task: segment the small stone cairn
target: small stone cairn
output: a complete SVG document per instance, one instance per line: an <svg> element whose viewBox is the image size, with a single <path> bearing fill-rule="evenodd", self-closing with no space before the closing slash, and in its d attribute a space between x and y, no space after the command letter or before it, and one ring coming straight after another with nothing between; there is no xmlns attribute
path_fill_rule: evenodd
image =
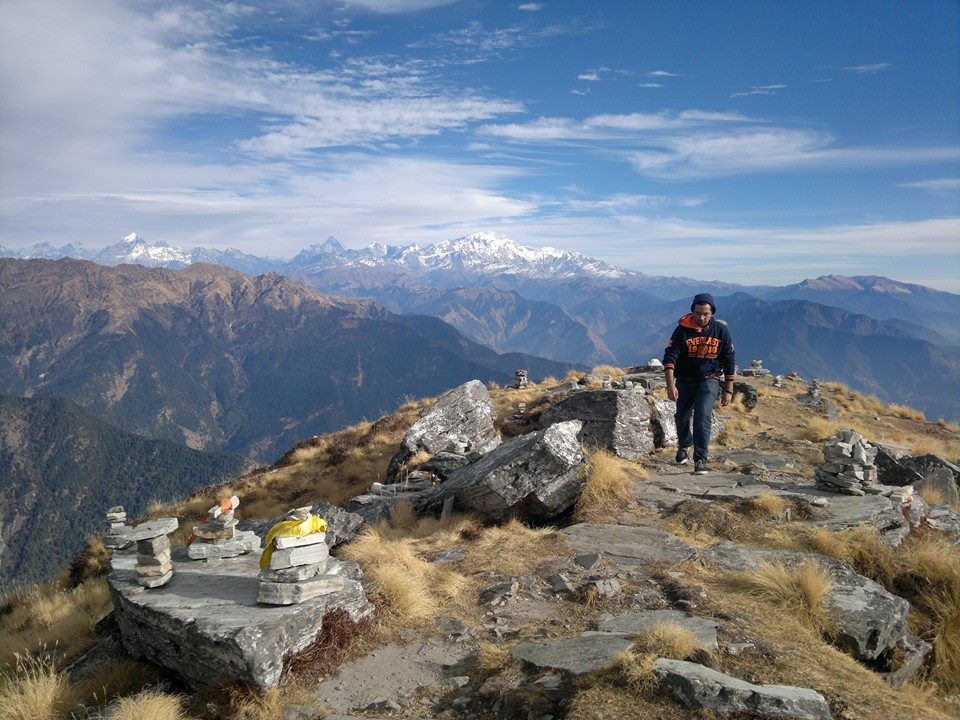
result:
<svg viewBox="0 0 960 720"><path fill-rule="evenodd" d="M239 497L224 498L208 510L206 523L192 528L194 537L187 549L187 554L190 559L201 560L230 558L249 553L261 546L259 538L254 531L236 531L238 520L235 516L235 512L240 503Z"/></svg>
<svg viewBox="0 0 960 720"><path fill-rule="evenodd" d="M520 420L524 419L526 414L527 404L524 402L517 403L517 407L516 411L512 416L513 419Z"/></svg>
<svg viewBox="0 0 960 720"><path fill-rule="evenodd" d="M107 510L105 517L107 527L103 540L105 546L109 549L113 550L122 549L132 544L130 540L125 537L128 527L126 523L127 516L123 506L114 506Z"/></svg>
<svg viewBox="0 0 960 720"><path fill-rule="evenodd" d="M838 411L836 405L821 396L820 380L812 379L805 394L796 398L797 402L808 407L823 416L831 420L836 420L838 416Z"/></svg>
<svg viewBox="0 0 960 720"><path fill-rule="evenodd" d="M877 483L878 473L875 463L878 450L852 429L841 431L825 444L823 451L825 462L815 469L815 481L818 488L839 494L861 496L868 494L883 494L886 487Z"/></svg>
<svg viewBox="0 0 960 720"><path fill-rule="evenodd" d="M773 379L772 387L783 388L783 375L776 375Z"/></svg>
<svg viewBox="0 0 960 720"><path fill-rule="evenodd" d="M138 584L146 588L156 588L167 584L173 577L174 569L171 557L171 547L168 535L179 527L177 518L160 518L155 520L146 522L129 529L126 538L137 543L136 571Z"/></svg>
<svg viewBox="0 0 960 720"><path fill-rule="evenodd" d="M512 387L515 389L523 389L528 387L528 377L527 370L521 369L515 371L514 380Z"/></svg>
<svg viewBox="0 0 960 720"><path fill-rule="evenodd" d="M286 605L295 604L325 594L338 591L344 587L343 578L334 571L329 574L332 565L325 532L315 532L299 537L275 537L271 542L272 548L267 569L261 569L257 602L274 605ZM307 506L290 511L283 520L304 522L311 519L311 508Z"/></svg>
<svg viewBox="0 0 960 720"><path fill-rule="evenodd" d="M752 358L750 366L740 371L740 375L751 377L759 377L771 375L771 371L763 367L762 359L755 357Z"/></svg>

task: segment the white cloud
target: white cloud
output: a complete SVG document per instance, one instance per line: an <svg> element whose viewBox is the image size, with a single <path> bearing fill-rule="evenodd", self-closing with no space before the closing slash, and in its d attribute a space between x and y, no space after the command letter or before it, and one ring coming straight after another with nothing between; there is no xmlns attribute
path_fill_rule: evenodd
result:
<svg viewBox="0 0 960 720"><path fill-rule="evenodd" d="M787 85L781 84L768 84L770 85L755 86L748 90L734 93L730 95L731 98L758 95L771 95L776 94L776 92L787 87Z"/></svg>
<svg viewBox="0 0 960 720"><path fill-rule="evenodd" d="M628 138L638 132L676 130L707 124L739 123L749 121L750 117L735 113L708 112L697 110L690 110L677 113L660 112L652 113L606 114L590 116L579 122L568 118L544 117L525 123L486 125L480 128L481 133L518 141L542 142L564 140L610 140Z"/></svg>
<svg viewBox="0 0 960 720"><path fill-rule="evenodd" d="M647 83L639 83L637 87L648 88L662 88L662 83L649 82Z"/></svg>
<svg viewBox="0 0 960 720"><path fill-rule="evenodd" d="M506 54L519 48L526 48L544 44L560 36L576 31L572 25L557 24L535 25L531 22L520 23L504 27L488 29L479 21L471 21L464 27L437 33L425 39L409 43L407 47L417 49L429 49L443 51L442 62L471 64L497 58L502 58Z"/></svg>
<svg viewBox="0 0 960 720"><path fill-rule="evenodd" d="M529 2L517 6L517 10L528 12L535 12L541 10L543 6L542 3L534 2Z"/></svg>
<svg viewBox="0 0 960 720"><path fill-rule="evenodd" d="M891 63L885 62L878 63L871 63L845 67L842 69L859 74L870 74L879 72L891 67Z"/></svg>
<svg viewBox="0 0 960 720"><path fill-rule="evenodd" d="M420 11L449 4L457 0L342 0L344 3L377 13L392 14Z"/></svg>
<svg viewBox="0 0 960 720"><path fill-rule="evenodd" d="M587 73L582 73L577 76L578 80L595 82L600 80L599 74L595 72L585 72Z"/></svg>
<svg viewBox="0 0 960 720"><path fill-rule="evenodd" d="M578 89L580 88L575 88L569 91L572 94L582 96L586 95L590 93L590 88Z"/></svg>
<svg viewBox="0 0 960 720"><path fill-rule="evenodd" d="M948 192L956 190L960 190L960 178L952 177L947 177L920 181L903 183L898 186L902 187L915 188L935 192Z"/></svg>
<svg viewBox="0 0 960 720"><path fill-rule="evenodd" d="M659 69L657 70L650 71L646 74L651 77L678 77L680 74L660 69Z"/></svg>

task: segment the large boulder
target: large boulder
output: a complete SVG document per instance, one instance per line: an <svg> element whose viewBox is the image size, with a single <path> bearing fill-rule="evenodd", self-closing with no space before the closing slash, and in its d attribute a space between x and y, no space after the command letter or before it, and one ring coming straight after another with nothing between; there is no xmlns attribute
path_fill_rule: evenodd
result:
<svg viewBox="0 0 960 720"><path fill-rule="evenodd" d="M814 690L792 686L774 685L756 685L691 662L662 658L654 661L653 672L661 687L686 706L694 710L706 710L719 714L742 713L765 718L779 717L802 718L813 720L831 718L832 714L824 696Z"/></svg>
<svg viewBox="0 0 960 720"><path fill-rule="evenodd" d="M472 460L488 452L499 445L501 441L494 424L495 414L487 388L478 380L471 380L441 395L429 410L409 428L402 441L400 447L389 463L387 474L388 479L393 479L402 465L418 451L425 450L432 455L443 452L451 452L465 455Z"/></svg>
<svg viewBox="0 0 960 720"><path fill-rule="evenodd" d="M334 614L343 614L343 621L358 623L374 611L356 577L358 568L350 563L336 563L335 571L344 577L337 590L288 607L258 604L259 574L258 556L254 553L211 563L194 561L176 562L172 580L162 588L146 591L136 583L135 554L113 555L113 569L108 578L122 644L130 654L169 669L194 686L249 685L264 689L278 684L286 661L307 648L318 638L326 621Z"/></svg>
<svg viewBox="0 0 960 720"><path fill-rule="evenodd" d="M878 473L878 482L884 485L905 486L920 482L924 479L923 475L915 469L901 462L906 456L902 453L900 448L878 443L875 461Z"/></svg>
<svg viewBox="0 0 960 720"><path fill-rule="evenodd" d="M650 453L655 447L653 430L651 424L651 408L643 393L631 390L599 390L582 392L561 401L542 413L540 421L544 427L560 422L579 420L582 424L579 437L584 445L612 450L620 457L631 459Z"/></svg>
<svg viewBox="0 0 960 720"><path fill-rule="evenodd" d="M763 563L781 563L787 566L795 566L805 561L815 562L829 571L833 584L824 596L823 603L835 630L835 644L862 661L875 661L889 654L906 633L909 605L907 601L890 593L877 583L855 572L849 565L817 553L751 548L724 541L702 552L701 558L729 570L743 572L754 570Z"/></svg>
<svg viewBox="0 0 960 720"><path fill-rule="evenodd" d="M436 512L449 497L457 509L476 513L488 519L498 520L514 516L529 520L545 520L555 517L571 507L578 497L588 471L587 459L578 439L581 423L575 420L555 424L541 431L517 437L503 444L477 461L452 473L446 482L435 488L410 497L419 513Z"/></svg>

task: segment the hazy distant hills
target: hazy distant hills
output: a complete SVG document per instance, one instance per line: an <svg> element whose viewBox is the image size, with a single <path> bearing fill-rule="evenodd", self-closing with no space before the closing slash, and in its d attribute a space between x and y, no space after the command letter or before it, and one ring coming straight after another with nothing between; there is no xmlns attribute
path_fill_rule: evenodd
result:
<svg viewBox="0 0 960 720"><path fill-rule="evenodd" d="M0 260L0 391L13 395L66 397L131 432L182 443L191 447L268 460L303 438L393 410L407 396L433 395L472 378L508 382L516 368L527 367L533 376L563 375L570 366L534 357L499 354L463 336L433 317L399 317L369 300L330 297L275 273L254 278L224 267L200 264L177 270L123 265L111 268L84 261L6 260Z"/></svg>
<svg viewBox="0 0 960 720"><path fill-rule="evenodd" d="M25 398L0 396L0 582L41 580L55 577L88 536L102 534L103 513L111 506L122 503L132 518L144 512L150 500L169 500L186 495L198 487L216 484L243 470L240 458L195 451L177 443L140 437L108 423L70 401L59 398Z"/></svg>

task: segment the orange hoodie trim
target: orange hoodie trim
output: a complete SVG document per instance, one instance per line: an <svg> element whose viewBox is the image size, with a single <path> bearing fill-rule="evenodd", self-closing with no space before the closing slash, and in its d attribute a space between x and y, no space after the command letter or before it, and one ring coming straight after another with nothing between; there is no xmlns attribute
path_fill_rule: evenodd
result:
<svg viewBox="0 0 960 720"><path fill-rule="evenodd" d="M699 333L703 331L705 328L698 326L693 319L693 313L688 313L679 319L678 324L681 326L688 328L693 329Z"/></svg>

